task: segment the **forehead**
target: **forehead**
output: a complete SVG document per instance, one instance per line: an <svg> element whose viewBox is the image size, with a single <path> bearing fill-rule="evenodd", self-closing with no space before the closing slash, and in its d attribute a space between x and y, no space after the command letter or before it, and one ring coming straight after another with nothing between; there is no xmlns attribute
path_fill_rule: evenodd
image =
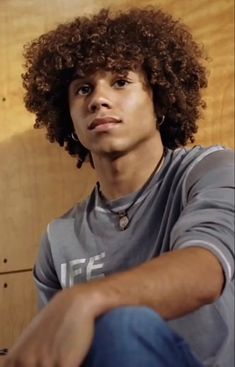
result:
<svg viewBox="0 0 235 367"><path fill-rule="evenodd" d="M137 81L147 82L146 81L146 76L143 70L139 68L135 70L121 69L123 70L111 70L101 69L91 72L84 73L82 76L79 72L79 71L75 72L71 82L75 81L73 80L80 81L84 81L88 79L91 80L107 79L112 78L116 76L125 77L131 78Z"/></svg>

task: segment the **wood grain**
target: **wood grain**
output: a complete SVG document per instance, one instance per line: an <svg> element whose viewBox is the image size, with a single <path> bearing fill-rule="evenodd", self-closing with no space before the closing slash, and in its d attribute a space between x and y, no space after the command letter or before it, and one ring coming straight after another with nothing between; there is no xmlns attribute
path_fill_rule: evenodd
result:
<svg viewBox="0 0 235 367"><path fill-rule="evenodd" d="M36 294L31 272L23 272L21 273L0 275L0 316L1 314L0 323L0 348L6 348L10 349L13 343L18 337L36 313Z"/></svg>
<svg viewBox="0 0 235 367"><path fill-rule="evenodd" d="M0 225L2 234L0 262L0 272L31 267L37 252L40 237L48 221L66 211L76 202L82 199L90 192L95 180L95 173L87 166L80 172L75 168L75 162L59 147L50 145L44 138L44 132L32 131L34 116L25 111L22 100L23 93L20 76L22 72L22 48L25 43L53 27L60 22L70 19L77 15L93 11L104 5L114 4L110 1L89 1L73 0L69 2L65 0L40 1L1 0L0 5L0 25L1 29L0 68L5 71L0 74L1 90L1 103L0 116L2 128L0 134L1 180L0 179L1 203ZM211 60L209 64L210 74L210 84L205 96L208 107L203 118L199 123L200 128L196 138L196 143L204 145L220 144L230 147L234 147L233 65L233 0L221 1L199 0L195 2L185 0L171 1L158 1L161 7L183 20L191 29L196 39L205 45ZM124 8L133 5L135 1L117 1L115 6ZM143 5L154 4L154 1L139 1Z"/></svg>
<svg viewBox="0 0 235 367"><path fill-rule="evenodd" d="M23 0L0 0L0 82L1 88L0 101L1 105L0 112L1 129L0 134L0 230L1 234L0 251L0 273L31 268L38 250L41 235L50 220L66 211L76 202L86 197L91 190L95 181L95 172L87 165L79 172L75 167L75 160L70 157L58 146L49 144L45 138L45 131L33 131L34 116L26 112L22 101L23 95L20 76L23 70L22 48L24 44L52 28L59 23L71 19L76 16L110 5L117 8L125 8L136 5L136 1L123 1L81 0ZM190 28L196 40L204 44L210 59L208 66L210 71L209 86L205 96L208 107L200 124L200 128L196 138L196 143L204 145L220 144L234 148L234 57L233 19L234 7L232 0L199 0L195 1L183 0L161 0L157 1L138 1L139 5L157 4L185 22ZM35 313L35 297L30 273L25 273L0 275L0 306L1 322L0 328L1 332L0 345L11 345ZM7 288L3 288L5 283L9 284Z"/></svg>

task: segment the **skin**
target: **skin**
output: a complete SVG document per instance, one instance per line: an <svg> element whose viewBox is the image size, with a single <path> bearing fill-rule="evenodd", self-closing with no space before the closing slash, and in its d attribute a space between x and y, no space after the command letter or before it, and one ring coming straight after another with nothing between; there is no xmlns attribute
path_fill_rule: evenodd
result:
<svg viewBox="0 0 235 367"><path fill-rule="evenodd" d="M91 153L100 185L103 193L107 199L116 199L138 190L146 181L153 171L162 154L163 148L159 132L156 128L156 117L152 97L152 91L143 72L139 70L135 72L130 71L126 77L119 74L114 74L110 72L100 71L83 79L75 79L71 84L69 90L69 97L70 111L75 130L81 142ZM114 116L122 121L107 131L103 132L88 129L90 122L100 116Z"/></svg>
<svg viewBox="0 0 235 367"><path fill-rule="evenodd" d="M10 352L4 367L76 367L81 365L90 348L93 339L96 319L110 310L122 306L147 306L155 310L164 318L168 320L187 314L206 304L214 302L219 296L223 288L224 277L221 265L213 254L202 248L193 247L167 253L133 269L85 284L75 286L58 293L52 300L38 315L24 332ZM69 92L70 110L76 132L80 140L91 152L103 194L109 199L115 199L137 190L143 185L154 169L162 153L162 146L159 133L156 127L156 119L153 106L151 90L142 71L131 72L128 76L133 82L129 84L115 82L121 78L103 70L81 81L76 80L70 85ZM122 120L120 124L105 131L90 131L86 128L92 120L101 113L116 115Z"/></svg>

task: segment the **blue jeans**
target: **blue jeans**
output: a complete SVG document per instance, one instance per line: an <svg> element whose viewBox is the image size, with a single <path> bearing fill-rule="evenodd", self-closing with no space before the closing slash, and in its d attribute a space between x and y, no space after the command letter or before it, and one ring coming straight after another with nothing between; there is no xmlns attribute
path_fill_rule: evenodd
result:
<svg viewBox="0 0 235 367"><path fill-rule="evenodd" d="M83 366L86 367L203 367L202 363L194 356L186 342L172 331L169 328L167 324L156 312L146 307L120 307L109 312L97 320L95 336L91 349Z"/></svg>

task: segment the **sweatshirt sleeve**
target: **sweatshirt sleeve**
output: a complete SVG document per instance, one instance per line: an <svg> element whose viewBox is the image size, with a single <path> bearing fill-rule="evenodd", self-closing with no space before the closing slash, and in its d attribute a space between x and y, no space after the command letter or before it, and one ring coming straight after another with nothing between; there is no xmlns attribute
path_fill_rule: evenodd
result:
<svg viewBox="0 0 235 367"><path fill-rule="evenodd" d="M38 308L40 309L46 305L59 290L61 290L61 286L56 273L53 261L50 244L47 233L45 233L42 238L41 243L40 249L38 255L34 268L33 275L34 273L34 279L36 286L38 294Z"/></svg>
<svg viewBox="0 0 235 367"><path fill-rule="evenodd" d="M172 230L170 244L172 250L194 246L206 248L216 256L222 265L224 272L227 284L231 281L234 276L234 155L232 151L227 149L210 153L194 163L187 173L183 185L182 195L183 199L183 209L180 216Z"/></svg>

